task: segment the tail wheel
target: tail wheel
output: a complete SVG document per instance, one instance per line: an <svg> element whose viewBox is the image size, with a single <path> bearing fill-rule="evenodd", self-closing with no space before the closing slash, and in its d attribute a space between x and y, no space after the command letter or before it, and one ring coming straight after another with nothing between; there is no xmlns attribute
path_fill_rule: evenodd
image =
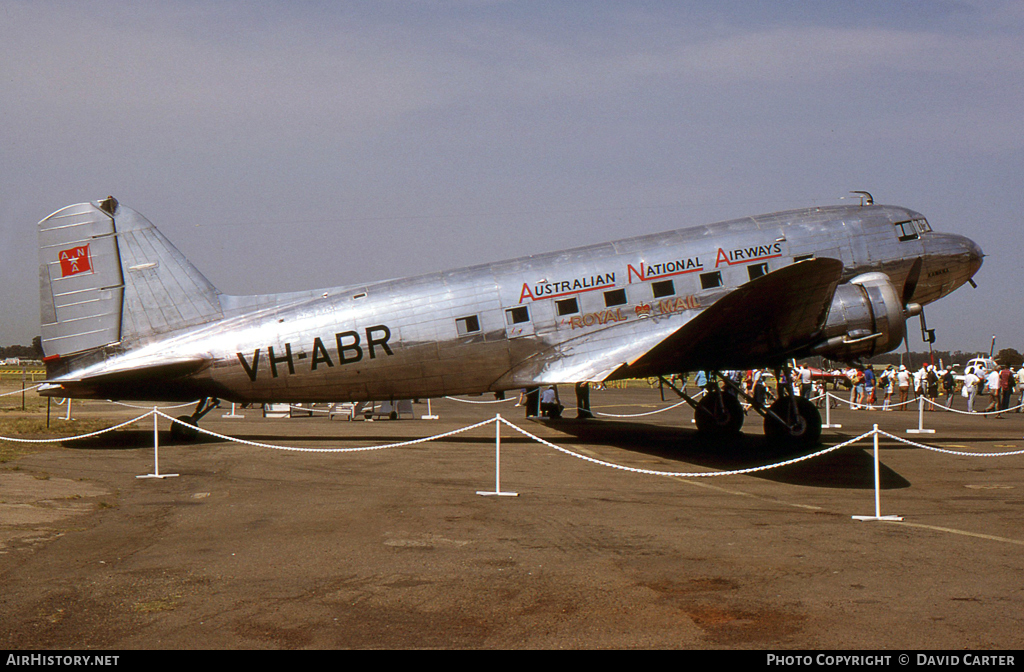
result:
<svg viewBox="0 0 1024 672"><path fill-rule="evenodd" d="M698 402L694 415L698 431L703 433L722 434L733 434L739 432L743 424L745 416L741 405L736 396L719 392L710 392Z"/></svg>
<svg viewBox="0 0 1024 672"><path fill-rule="evenodd" d="M199 433L196 427L198 422L191 416L184 415L177 418L178 422L173 422L170 431L170 435L172 440L183 442L194 442L198 437Z"/></svg>
<svg viewBox="0 0 1024 672"><path fill-rule="evenodd" d="M801 397L787 397L779 398L770 408L770 414L765 416L764 427L765 436L772 440L799 446L810 446L819 442L822 426L820 413L813 403ZM779 417L783 422L776 419L771 414Z"/></svg>

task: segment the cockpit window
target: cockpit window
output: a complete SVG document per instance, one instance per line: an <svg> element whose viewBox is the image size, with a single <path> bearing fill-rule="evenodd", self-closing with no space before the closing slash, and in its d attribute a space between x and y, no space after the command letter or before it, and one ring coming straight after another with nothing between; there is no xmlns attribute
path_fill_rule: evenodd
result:
<svg viewBox="0 0 1024 672"><path fill-rule="evenodd" d="M917 218L917 219L902 221L895 224L896 231L899 241L906 241L918 239L920 233L921 234L933 231L925 218Z"/></svg>
<svg viewBox="0 0 1024 672"><path fill-rule="evenodd" d="M914 221L908 220L909 221L896 222L895 227L896 233L900 242L918 239L918 232L914 225Z"/></svg>

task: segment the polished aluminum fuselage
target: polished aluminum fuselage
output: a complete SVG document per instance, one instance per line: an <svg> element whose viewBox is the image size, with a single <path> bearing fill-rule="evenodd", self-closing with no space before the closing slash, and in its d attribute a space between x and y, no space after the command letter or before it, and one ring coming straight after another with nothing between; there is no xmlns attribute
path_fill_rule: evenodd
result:
<svg viewBox="0 0 1024 672"><path fill-rule="evenodd" d="M220 296L222 319L121 345L95 366L98 370L119 358L204 358L203 369L178 379L123 384L116 388L118 398L183 399L211 396L239 402L299 402L418 398L500 391L545 383L568 383L606 378L622 362L610 361L608 368L552 368L552 348L583 361L616 351L617 344L656 343L729 292L755 277L808 257L840 259L844 265L843 282L865 272L880 271L901 289L917 258L923 261L910 301L926 305L968 281L981 264L981 252L973 242L961 236L924 231L900 241L895 223L925 219L916 212L893 206L853 206L808 209L747 218L397 280L282 295ZM113 397L110 386L93 393Z"/></svg>

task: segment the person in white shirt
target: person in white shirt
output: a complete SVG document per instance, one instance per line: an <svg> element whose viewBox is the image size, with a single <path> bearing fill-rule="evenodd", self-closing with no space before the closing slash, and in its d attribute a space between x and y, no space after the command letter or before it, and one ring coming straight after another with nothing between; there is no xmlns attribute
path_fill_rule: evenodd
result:
<svg viewBox="0 0 1024 672"><path fill-rule="evenodd" d="M799 367L800 393L803 398L808 399L810 398L812 390L812 373L808 365Z"/></svg>
<svg viewBox="0 0 1024 672"><path fill-rule="evenodd" d="M921 369L915 372L913 375L915 398L919 396L925 396L926 388L925 390L926 368L923 364Z"/></svg>
<svg viewBox="0 0 1024 672"><path fill-rule="evenodd" d="M891 411L891 399L896 386L896 373L891 364L879 377L878 383L884 391L884 397L882 410L887 411Z"/></svg>
<svg viewBox="0 0 1024 672"><path fill-rule="evenodd" d="M968 412L974 413L974 401L978 390L978 386L981 381L980 377L974 373L973 369L969 368L963 380L963 390L967 398Z"/></svg>
<svg viewBox="0 0 1024 672"><path fill-rule="evenodd" d="M999 410L999 370L993 369L986 377L986 385L990 398L990 404L986 407L985 412L995 411Z"/></svg>
<svg viewBox="0 0 1024 672"><path fill-rule="evenodd" d="M911 376L905 365L901 365L896 377L899 390L899 403L901 407L908 401Z"/></svg>
<svg viewBox="0 0 1024 672"><path fill-rule="evenodd" d="M1024 403L1024 364L1022 364L1016 373L1016 382L1019 394L1016 412L1021 414Z"/></svg>

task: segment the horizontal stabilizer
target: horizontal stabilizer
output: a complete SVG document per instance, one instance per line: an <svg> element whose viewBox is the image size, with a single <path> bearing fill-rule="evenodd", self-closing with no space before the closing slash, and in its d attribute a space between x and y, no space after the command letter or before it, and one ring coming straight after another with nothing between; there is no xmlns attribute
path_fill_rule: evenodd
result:
<svg viewBox="0 0 1024 672"><path fill-rule="evenodd" d="M172 357L155 355L142 358L120 360L115 365L100 365L88 368L80 372L67 375L49 381L38 390L40 394L46 396L64 396L67 392L111 387L118 389L150 384L166 384L202 370L210 364L210 359L203 357ZM110 398L116 398L117 394L112 394Z"/></svg>

